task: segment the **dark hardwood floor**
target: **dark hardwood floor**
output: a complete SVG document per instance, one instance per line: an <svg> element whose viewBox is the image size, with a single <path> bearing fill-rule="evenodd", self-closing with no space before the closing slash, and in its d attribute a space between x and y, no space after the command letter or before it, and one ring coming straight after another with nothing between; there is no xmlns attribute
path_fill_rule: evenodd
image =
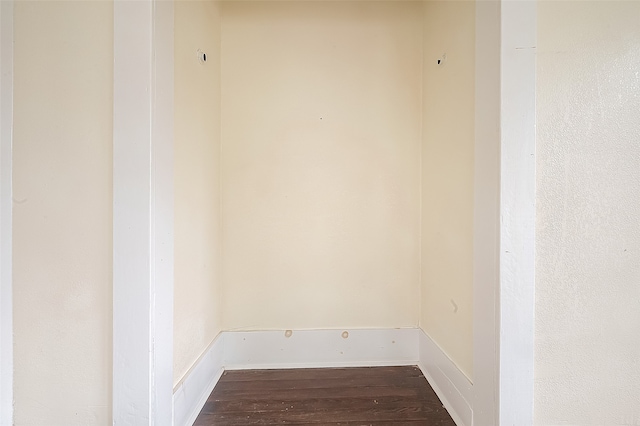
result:
<svg viewBox="0 0 640 426"><path fill-rule="evenodd" d="M194 426L271 425L277 424L350 425L400 425L455 426L455 424L422 374L418 367L387 367L269 370L226 371L211 394L196 421Z"/></svg>

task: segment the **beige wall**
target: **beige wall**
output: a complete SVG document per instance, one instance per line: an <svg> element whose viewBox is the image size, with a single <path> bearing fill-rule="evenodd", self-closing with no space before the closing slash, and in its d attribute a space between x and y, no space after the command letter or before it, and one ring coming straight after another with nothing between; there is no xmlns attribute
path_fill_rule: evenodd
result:
<svg viewBox="0 0 640 426"><path fill-rule="evenodd" d="M640 258L640 77L640 2L556 2L539 2L538 10L537 121L537 178L535 404L535 423L541 425L624 425L640 423Z"/></svg>
<svg viewBox="0 0 640 426"><path fill-rule="evenodd" d="M175 5L175 279L174 302L174 384L178 383L218 334L222 325L220 270L220 8L219 2L205 1L178 1ZM206 54L206 63L200 62L197 56L198 49Z"/></svg>
<svg viewBox="0 0 640 426"><path fill-rule="evenodd" d="M224 4L222 32L222 116L224 328L229 329L317 328L348 327L416 327L419 313L419 215L422 12L420 2L285 2L271 3L237 2Z"/></svg>
<svg viewBox="0 0 640 426"><path fill-rule="evenodd" d="M427 1L425 5L424 22L422 184L422 282L420 326L444 351L468 377L472 376L473 353L473 202L475 51L475 3L470 1L457 2Z"/></svg>
<svg viewBox="0 0 640 426"><path fill-rule="evenodd" d="M15 77L13 185L14 197L13 257L15 396L15 424L43 426L106 425L111 423L111 344L112 174L113 4L107 1L95 2L20 1L15 3Z"/></svg>

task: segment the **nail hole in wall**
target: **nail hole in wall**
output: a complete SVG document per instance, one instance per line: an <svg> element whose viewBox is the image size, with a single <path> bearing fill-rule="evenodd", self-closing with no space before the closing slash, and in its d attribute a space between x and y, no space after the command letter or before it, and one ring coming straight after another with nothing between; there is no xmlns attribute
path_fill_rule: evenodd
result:
<svg viewBox="0 0 640 426"><path fill-rule="evenodd" d="M197 51L197 56L200 62L202 63L206 63L207 59L207 54L199 49Z"/></svg>
<svg viewBox="0 0 640 426"><path fill-rule="evenodd" d="M341 335L342 337L342 338L346 339L350 336L349 335L348 331L343 331Z"/></svg>
<svg viewBox="0 0 640 426"><path fill-rule="evenodd" d="M284 335L285 335L286 338L288 338L292 336L293 332L292 330L286 330Z"/></svg>

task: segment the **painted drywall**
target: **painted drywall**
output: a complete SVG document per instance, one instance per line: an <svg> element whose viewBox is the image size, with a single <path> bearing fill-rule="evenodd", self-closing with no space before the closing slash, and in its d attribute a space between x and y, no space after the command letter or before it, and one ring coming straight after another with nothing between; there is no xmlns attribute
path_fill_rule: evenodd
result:
<svg viewBox="0 0 640 426"><path fill-rule="evenodd" d="M422 6L420 2L230 2L223 5L222 34L222 168L224 329L283 329L365 327L416 327L419 314L419 191L420 175Z"/></svg>
<svg viewBox="0 0 640 426"><path fill-rule="evenodd" d="M216 1L177 1L175 5L175 136L174 140L175 170L175 223L174 352L174 386L179 382L217 336L222 326L220 267L221 240L220 231L220 4ZM199 60L199 51L206 55L206 61Z"/></svg>
<svg viewBox="0 0 640 426"><path fill-rule="evenodd" d="M640 424L640 259L640 45L640 2L586 2L539 2L538 7L537 82L537 172L536 274L535 425L635 425Z"/></svg>
<svg viewBox="0 0 640 426"><path fill-rule="evenodd" d="M475 3L470 1L458 2L428 1L424 5L423 117L422 149L421 226L421 307L420 326L442 349L468 377L472 378L473 358L473 244L475 69Z"/></svg>
<svg viewBox="0 0 640 426"><path fill-rule="evenodd" d="M15 425L111 425L112 233L113 4L109 1L91 2L15 2L15 60L13 189L14 357Z"/></svg>

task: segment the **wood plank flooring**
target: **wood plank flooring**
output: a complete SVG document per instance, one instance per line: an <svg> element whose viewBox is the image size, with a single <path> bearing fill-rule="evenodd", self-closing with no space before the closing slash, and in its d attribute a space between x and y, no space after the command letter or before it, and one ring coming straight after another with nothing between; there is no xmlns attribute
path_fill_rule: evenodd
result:
<svg viewBox="0 0 640 426"><path fill-rule="evenodd" d="M312 369L226 371L209 397L196 421L194 426L274 425L279 424L302 425L369 425L373 426L392 425L456 426L418 367L381 367Z"/></svg>

